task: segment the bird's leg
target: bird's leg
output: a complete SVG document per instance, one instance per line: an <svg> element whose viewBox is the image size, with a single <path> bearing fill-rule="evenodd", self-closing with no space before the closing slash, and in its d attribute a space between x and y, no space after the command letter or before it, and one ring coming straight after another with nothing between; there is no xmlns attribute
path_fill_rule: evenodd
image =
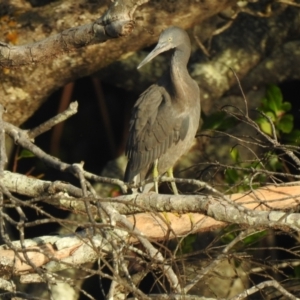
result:
<svg viewBox="0 0 300 300"><path fill-rule="evenodd" d="M178 190L175 182L171 182L171 184L174 195L178 195ZM173 168L171 168L167 171L168 177L173 178L174 178L173 173Z"/></svg>
<svg viewBox="0 0 300 300"><path fill-rule="evenodd" d="M178 195L179 194L178 191L177 187L175 182L171 182L171 184L174 195ZM174 178L173 173L173 168L171 168L167 171L168 177L173 178ZM193 217L193 215L189 213L188 215L191 222L192 228L195 223ZM167 219L167 215L165 215L165 218L170 222L168 218ZM175 213L176 216L180 216L180 214Z"/></svg>
<svg viewBox="0 0 300 300"><path fill-rule="evenodd" d="M155 192L158 193L158 159L155 159L153 167L153 178L154 182Z"/></svg>
<svg viewBox="0 0 300 300"><path fill-rule="evenodd" d="M155 159L154 163L153 164L153 178L155 190L156 193L158 193L158 174L159 176L158 171L158 159ZM162 213L166 220L167 224L170 224L170 219L169 221L168 214L166 212L162 212ZM172 175L172 171L171 169L171 173Z"/></svg>
<svg viewBox="0 0 300 300"><path fill-rule="evenodd" d="M178 190L175 182L173 182L175 181L171 182L172 192L173 190L174 195L178 195ZM174 178L173 174L173 170L172 166L169 170L168 168L167 174L169 178ZM165 215L165 217L170 224L169 218L168 220L167 215ZM176 216L179 216L179 214L175 213Z"/></svg>

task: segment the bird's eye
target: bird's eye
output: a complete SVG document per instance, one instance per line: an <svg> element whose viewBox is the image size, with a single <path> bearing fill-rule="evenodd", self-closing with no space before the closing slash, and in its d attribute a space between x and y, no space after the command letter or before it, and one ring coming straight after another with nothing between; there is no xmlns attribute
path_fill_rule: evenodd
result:
<svg viewBox="0 0 300 300"><path fill-rule="evenodd" d="M170 38L169 36L168 41L171 42L172 40L171 36Z"/></svg>

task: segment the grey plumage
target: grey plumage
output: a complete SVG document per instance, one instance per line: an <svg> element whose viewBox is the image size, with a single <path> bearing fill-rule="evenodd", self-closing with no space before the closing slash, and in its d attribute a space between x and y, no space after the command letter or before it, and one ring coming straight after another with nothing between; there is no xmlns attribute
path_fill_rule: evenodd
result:
<svg viewBox="0 0 300 300"><path fill-rule="evenodd" d="M200 113L200 94L198 85L190 76L186 68L188 60L190 56L191 48L189 37L185 31L177 27L171 27L162 32L157 45L138 67L139 68L161 53L173 49L170 68L158 82L149 87L146 91L142 93L134 106L130 123L129 136L126 148L126 154L128 158L128 162L124 178L125 182L132 182L133 180L137 183L150 176L154 161L158 158L158 172L161 175L171 168L182 155L190 149L199 125Z"/></svg>

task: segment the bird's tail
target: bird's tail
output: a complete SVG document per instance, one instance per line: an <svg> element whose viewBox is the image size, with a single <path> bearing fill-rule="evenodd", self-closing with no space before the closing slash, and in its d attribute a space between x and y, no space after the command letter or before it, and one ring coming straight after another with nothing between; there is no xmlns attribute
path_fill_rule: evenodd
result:
<svg viewBox="0 0 300 300"><path fill-rule="evenodd" d="M133 172L131 167L130 160L127 165L124 177L124 182L132 184L136 186L138 186L144 181L146 176L141 172L137 174L136 172ZM152 189L154 188L154 183L152 182L148 183L144 184L146 185L141 186L137 189L132 189L133 192L147 193L148 192Z"/></svg>

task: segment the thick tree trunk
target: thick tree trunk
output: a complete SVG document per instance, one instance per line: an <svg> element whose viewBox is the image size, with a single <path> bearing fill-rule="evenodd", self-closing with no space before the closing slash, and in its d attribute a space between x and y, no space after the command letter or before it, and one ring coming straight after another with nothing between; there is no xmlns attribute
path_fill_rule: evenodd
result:
<svg viewBox="0 0 300 300"><path fill-rule="evenodd" d="M5 68L0 77L1 82L0 95L1 103L8 109L5 119L19 125L29 118L50 94L56 89L77 78L89 75L108 65L116 60L155 42L159 33L162 29L171 25L179 25L184 28L191 27L231 6L236 1L230 0L213 0L205 2L192 1L186 2L170 2L166 1L158 2L153 1L141 7L139 11L135 13L136 28L130 36L108 41L109 42L85 46L79 43L78 50L68 51L73 48L58 49L54 57L55 50L51 52L52 58L45 54L45 61L41 63L31 63L32 53L28 57L28 65L20 67L8 68L12 63L3 62L3 57L8 46L1 44L0 55L1 65ZM91 27L100 22L96 21L105 11L109 4L108 0L101 4L91 4L86 1L56 1L49 5L32 9L17 7L5 7L10 13L6 15L4 11L2 16L8 18L4 25L6 30L2 31L1 41L23 45L37 41L42 41L46 38L73 27L81 25L86 25L92 22ZM148 1L126 1L128 7L138 6ZM46 47L42 50L47 52L51 46L42 42L40 48ZM67 31L63 34L70 35L73 31ZM109 35L111 33L106 31L105 34ZM66 39L71 36L62 36Z"/></svg>

